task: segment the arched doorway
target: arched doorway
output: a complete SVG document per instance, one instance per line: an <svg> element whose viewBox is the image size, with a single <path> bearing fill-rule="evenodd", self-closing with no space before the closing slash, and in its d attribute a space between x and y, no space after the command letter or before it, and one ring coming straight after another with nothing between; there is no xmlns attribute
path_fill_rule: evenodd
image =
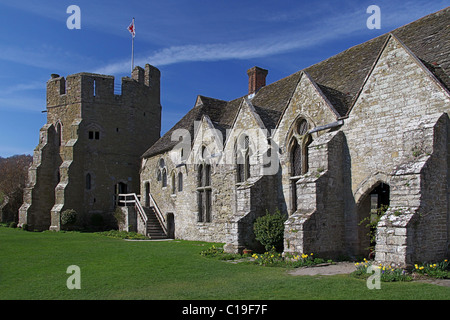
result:
<svg viewBox="0 0 450 320"><path fill-rule="evenodd" d="M388 184L381 182L377 182L366 194L361 197L357 207L358 229L358 254L371 258L373 257L376 244L376 237L377 225L381 217L386 211L390 204L390 187Z"/></svg>

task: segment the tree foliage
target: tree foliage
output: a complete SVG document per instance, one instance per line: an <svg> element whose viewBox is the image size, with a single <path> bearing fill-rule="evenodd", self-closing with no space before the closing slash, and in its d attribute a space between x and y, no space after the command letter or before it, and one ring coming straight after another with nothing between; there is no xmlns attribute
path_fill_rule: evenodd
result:
<svg viewBox="0 0 450 320"><path fill-rule="evenodd" d="M32 161L32 157L29 155L16 155L8 158L4 158L0 157L0 191L3 195L7 197L11 197L17 190L21 190L25 187L28 169Z"/></svg>
<svg viewBox="0 0 450 320"><path fill-rule="evenodd" d="M32 157L28 155L18 155L7 158L0 157L0 221L5 222L18 221L18 211L23 201L23 190L26 184L28 168L32 161Z"/></svg>

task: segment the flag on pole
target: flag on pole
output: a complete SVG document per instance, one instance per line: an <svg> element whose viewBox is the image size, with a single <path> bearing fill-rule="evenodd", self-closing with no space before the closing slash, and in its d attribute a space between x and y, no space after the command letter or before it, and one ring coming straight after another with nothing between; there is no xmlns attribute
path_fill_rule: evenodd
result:
<svg viewBox="0 0 450 320"><path fill-rule="evenodd" d="M134 66L134 47L135 29L135 19L133 16L132 22L127 28L130 33L131 33L132 37L132 46L131 69L131 73L133 72Z"/></svg>
<svg viewBox="0 0 450 320"><path fill-rule="evenodd" d="M127 30L128 29L134 39L135 35L135 22L133 17L132 23L128 26Z"/></svg>

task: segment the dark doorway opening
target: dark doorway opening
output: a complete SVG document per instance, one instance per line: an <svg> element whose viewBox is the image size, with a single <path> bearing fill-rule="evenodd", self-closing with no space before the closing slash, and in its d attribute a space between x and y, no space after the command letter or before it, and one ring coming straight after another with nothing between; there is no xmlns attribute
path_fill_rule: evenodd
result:
<svg viewBox="0 0 450 320"><path fill-rule="evenodd" d="M174 214L172 213L168 213L166 218L167 222L167 237L171 239L174 239L175 237L175 225Z"/></svg>
<svg viewBox="0 0 450 320"><path fill-rule="evenodd" d="M145 193L144 197L145 201L145 207L150 207L150 184L151 183L147 182L145 184Z"/></svg>
<svg viewBox="0 0 450 320"><path fill-rule="evenodd" d="M378 223L390 205L390 187L387 183L380 182L365 196L360 200L358 207L358 226L359 248L359 254L373 258L374 256L376 244L376 235Z"/></svg>

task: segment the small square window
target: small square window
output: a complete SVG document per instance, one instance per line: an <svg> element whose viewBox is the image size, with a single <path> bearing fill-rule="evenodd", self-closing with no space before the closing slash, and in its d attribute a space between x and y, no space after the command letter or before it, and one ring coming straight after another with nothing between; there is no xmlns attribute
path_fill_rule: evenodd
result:
<svg viewBox="0 0 450 320"><path fill-rule="evenodd" d="M101 134L97 131L95 131L95 140L99 140L99 136Z"/></svg>
<svg viewBox="0 0 450 320"><path fill-rule="evenodd" d="M94 132L93 131L89 131L89 138L90 140L94 139Z"/></svg>

